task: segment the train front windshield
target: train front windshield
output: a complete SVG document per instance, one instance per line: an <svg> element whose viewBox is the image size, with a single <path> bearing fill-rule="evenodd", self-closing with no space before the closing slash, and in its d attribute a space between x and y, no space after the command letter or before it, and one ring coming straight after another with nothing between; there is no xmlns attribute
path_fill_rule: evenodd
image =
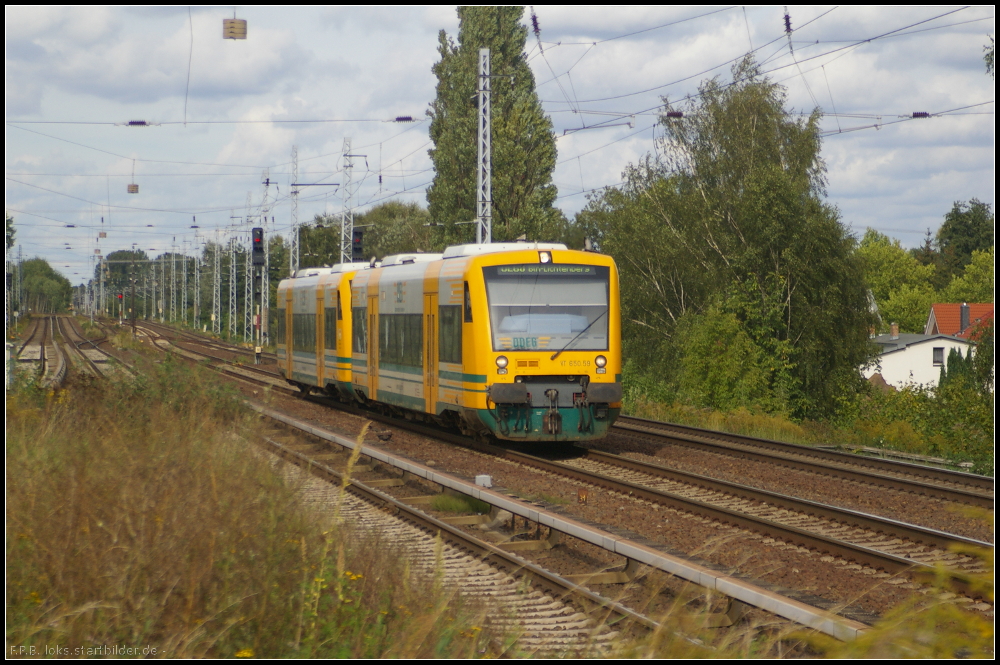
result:
<svg viewBox="0 0 1000 665"><path fill-rule="evenodd" d="M604 266L557 264L526 264L484 267L494 350L531 350L608 351L609 268Z"/></svg>

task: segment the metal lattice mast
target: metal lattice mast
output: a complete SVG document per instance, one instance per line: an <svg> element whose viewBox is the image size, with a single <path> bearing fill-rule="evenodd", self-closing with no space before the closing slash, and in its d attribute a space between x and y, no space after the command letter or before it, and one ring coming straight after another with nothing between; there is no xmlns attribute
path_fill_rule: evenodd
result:
<svg viewBox="0 0 1000 665"><path fill-rule="evenodd" d="M264 253L264 264L262 268L261 287L262 294L261 299L260 339L262 344L267 342L269 307L269 238L266 232L267 227L265 218ZM272 227L274 222L272 217Z"/></svg>
<svg viewBox="0 0 1000 665"><path fill-rule="evenodd" d="M250 342L253 337L253 322L252 318L253 312L253 278L252 253L248 248L245 254L245 261L246 277L245 286L244 315L244 342Z"/></svg>
<svg viewBox="0 0 1000 665"><path fill-rule="evenodd" d="M169 319L171 323L176 322L176 247L174 242L172 242L170 256L171 275L170 284L170 304Z"/></svg>
<svg viewBox="0 0 1000 665"><path fill-rule="evenodd" d="M106 313L105 284L105 266L103 256L101 256L99 269L100 277L100 311L102 316L107 314Z"/></svg>
<svg viewBox="0 0 1000 665"><path fill-rule="evenodd" d="M488 243L492 242L491 224L492 220L491 165L491 105L490 49L479 49L479 60L478 167L476 243Z"/></svg>
<svg viewBox="0 0 1000 665"><path fill-rule="evenodd" d="M152 264L152 295L153 301L152 306L151 317L154 321L157 317L159 304L158 289L159 284L157 276L157 259Z"/></svg>
<svg viewBox="0 0 1000 665"><path fill-rule="evenodd" d="M293 184L291 190L291 228L290 239L289 264L290 276L294 274L298 269L299 265L299 237L298 214L298 198L299 192L297 187ZM297 146L292 146L292 183L298 184L298 155Z"/></svg>
<svg viewBox="0 0 1000 665"><path fill-rule="evenodd" d="M264 264L261 268L260 287L261 292L260 299L258 341L262 344L266 327L265 322L269 301L269 285L268 280L269 258L268 236L267 232L268 224L269 203L268 199L270 179L268 170L264 171L264 186L263 201L261 207L261 226L264 232L263 237Z"/></svg>
<svg viewBox="0 0 1000 665"><path fill-rule="evenodd" d="M162 255L159 260L160 286L159 317L161 323L165 323L168 312L166 292L167 286L167 272L166 257Z"/></svg>
<svg viewBox="0 0 1000 665"><path fill-rule="evenodd" d="M23 277L23 264L22 245L18 245L17 270L17 289L19 309L23 314L24 311L24 300Z"/></svg>
<svg viewBox="0 0 1000 665"><path fill-rule="evenodd" d="M187 304L188 300L187 279L187 258L186 253L187 249L186 244L186 240L182 245L183 252L181 258L181 270L182 274L181 283L181 317L182 321L186 326L187 322Z"/></svg>
<svg viewBox="0 0 1000 665"><path fill-rule="evenodd" d="M341 216L341 250L340 263L352 263L353 211L352 180L353 163L351 154L351 137L346 137L343 144L344 162L344 184L343 188L344 204L344 209Z"/></svg>
<svg viewBox="0 0 1000 665"><path fill-rule="evenodd" d="M217 335L221 335L221 244L219 240L218 231L216 231L216 242L214 248L213 290L212 313L212 332Z"/></svg>
<svg viewBox="0 0 1000 665"><path fill-rule="evenodd" d="M229 334L231 340L235 339L237 331L238 303L236 252L236 236L231 236L229 242L230 248L229 252L230 282L229 311Z"/></svg>
<svg viewBox="0 0 1000 665"><path fill-rule="evenodd" d="M196 329L200 322L200 286L201 258L196 252L194 259L194 268L193 319L193 324Z"/></svg>
<svg viewBox="0 0 1000 665"><path fill-rule="evenodd" d="M253 268L250 247L252 243L248 243L245 259L245 278L244 319L244 342L251 342L253 335L252 319L253 311ZM247 226L247 233L250 233L249 229L252 225L251 218L251 207L252 193L248 191L246 203L246 214L244 220Z"/></svg>

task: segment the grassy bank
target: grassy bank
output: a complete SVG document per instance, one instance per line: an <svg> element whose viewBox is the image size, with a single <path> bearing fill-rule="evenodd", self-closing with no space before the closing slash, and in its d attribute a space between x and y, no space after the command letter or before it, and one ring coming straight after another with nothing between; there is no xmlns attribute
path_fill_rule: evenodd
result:
<svg viewBox="0 0 1000 665"><path fill-rule="evenodd" d="M947 384L931 392L913 387L893 392L872 392L845 406L840 417L833 421L792 420L785 416L741 408L729 411L693 407L682 403L660 401L641 394L629 396L624 405L625 414L750 436L808 445L837 445L849 448L871 447L945 458L957 462L971 462L975 473L993 476L995 464L993 401L959 384Z"/></svg>
<svg viewBox="0 0 1000 665"><path fill-rule="evenodd" d="M484 633L482 616L468 609L448 590L435 590L414 577L391 548L374 549L363 534L352 534L300 503L295 483L274 472L264 456L246 453L255 422L232 392L219 386L214 375L167 360L141 381L47 394L26 385L7 396L7 642L17 649L65 648L64 655L110 655L100 647L154 648L159 656L464 657L497 653L503 644Z"/></svg>

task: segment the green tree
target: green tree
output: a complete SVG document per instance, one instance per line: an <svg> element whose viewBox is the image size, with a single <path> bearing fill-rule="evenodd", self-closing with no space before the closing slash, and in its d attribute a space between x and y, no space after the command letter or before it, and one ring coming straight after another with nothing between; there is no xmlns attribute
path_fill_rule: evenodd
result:
<svg viewBox="0 0 1000 665"><path fill-rule="evenodd" d="M977 391L990 401L991 411L994 391L995 353L995 340L994 319L990 318L974 326L969 338L976 344L972 362L972 375Z"/></svg>
<svg viewBox="0 0 1000 665"><path fill-rule="evenodd" d="M699 95L679 106L667 105L667 111L683 110L683 117L663 115L662 161L649 160L627 171L628 184L594 199L577 223L595 231L602 250L614 255L622 271L623 314L630 319L628 335L644 330L629 346L686 348L677 322L689 309L701 314L713 306L734 316L742 330L763 355L772 405L783 401L791 412L802 415L827 411L835 406L835 397L858 383L858 368L872 357L867 333L873 322L856 242L840 222L836 209L824 202L824 165L820 156L819 112L800 120L785 109L785 90L764 77L750 57L733 67L731 85L714 78L701 84ZM653 307L633 302L655 293Z"/></svg>
<svg viewBox="0 0 1000 665"><path fill-rule="evenodd" d="M944 222L937 232L937 243L941 256L939 270L945 285L952 276L957 274L971 261L973 252L987 250L994 244L994 231L995 219L990 205L973 198L967 203L959 201L955 202L951 211L946 214Z"/></svg>
<svg viewBox="0 0 1000 665"><path fill-rule="evenodd" d="M927 321L931 305L935 302L940 302L941 298L935 290L928 284L905 284L892 291L888 300L884 303L879 305L882 325L880 329L883 333L893 321L899 324L901 332L914 333L922 333Z"/></svg>
<svg viewBox="0 0 1000 665"><path fill-rule="evenodd" d="M680 321L678 338L683 362L678 378L678 395L687 401L701 405L710 405L723 410L730 410L749 405L781 409L782 403L773 404L770 382L769 362L759 346L752 341L734 314L712 307L703 314L687 316Z"/></svg>
<svg viewBox="0 0 1000 665"><path fill-rule="evenodd" d="M25 296L25 304L30 312L37 313L57 313L65 311L71 302L72 298L72 286L66 278L52 268L47 261L38 257L23 262L22 266Z"/></svg>
<svg viewBox="0 0 1000 665"><path fill-rule="evenodd" d="M363 230L363 248L365 260L373 256L380 259L388 255L400 253L437 251L441 249L442 238L433 232L427 210L414 202L386 201L354 216L354 226ZM311 226L307 225L300 228L300 266L332 265L340 262L340 235L341 221L339 215L326 217L317 215Z"/></svg>
<svg viewBox="0 0 1000 665"><path fill-rule="evenodd" d="M493 78L491 99L492 147L492 231L494 240L512 240L524 234L529 240L549 240L559 236L565 223L562 213L553 206L557 192L551 181L557 154L551 119L544 114L535 89L535 79L523 53L528 29L522 25L523 7L459 7L459 28L457 45L443 30L439 33L440 60L432 69L438 80L436 98L427 112L431 119L430 136L435 145L429 152L436 173L427 193L430 218L443 226L439 246L473 240L474 226L456 224L476 219L478 145L477 97L478 81L478 52L482 47L491 49L491 74L495 77L513 77L513 86L507 78Z"/></svg>
<svg viewBox="0 0 1000 665"><path fill-rule="evenodd" d="M364 227L363 243L365 256L383 258L389 255L401 253L433 251L439 247L435 244L436 237L429 225L431 218L426 209L413 202L388 201L373 207L364 213L355 217L355 225Z"/></svg>
<svg viewBox="0 0 1000 665"><path fill-rule="evenodd" d="M866 281L878 306L881 320L880 331L884 333L892 322L900 323L900 331L913 333L922 331L927 318L930 305L934 302L935 292L931 285L935 269L933 265L924 265L911 253L904 250L898 240L894 240L872 229L867 229L857 251L864 261Z"/></svg>
<svg viewBox="0 0 1000 665"><path fill-rule="evenodd" d="M105 288L108 293L127 293L131 287L130 275L134 274L138 278L149 259L147 254L141 250L116 250L106 255L107 270L105 280ZM100 265L95 270L95 279L99 279ZM132 261L138 262L133 266L130 262ZM180 273L180 264L176 268ZM178 273L178 283L180 283L180 277Z"/></svg>
<svg viewBox="0 0 1000 665"><path fill-rule="evenodd" d="M955 276L950 283L941 293L940 302L971 302L982 303L993 302L994 298L995 272L995 248L991 247L985 251L973 251L970 262L961 274Z"/></svg>
<svg viewBox="0 0 1000 665"><path fill-rule="evenodd" d="M5 223L6 249L8 250L14 246L14 240L16 232L14 225L14 219L10 214L5 212Z"/></svg>

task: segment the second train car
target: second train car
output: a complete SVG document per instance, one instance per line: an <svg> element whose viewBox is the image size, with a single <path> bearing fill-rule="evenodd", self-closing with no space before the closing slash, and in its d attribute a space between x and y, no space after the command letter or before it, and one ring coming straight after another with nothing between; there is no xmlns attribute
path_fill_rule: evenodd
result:
<svg viewBox="0 0 1000 665"><path fill-rule="evenodd" d="M451 246L442 254L405 254L388 257L378 267L353 263L302 270L278 285L277 357L285 379L303 389L319 388L340 398L457 427L466 434L524 441L576 441L603 438L620 411L622 397L619 286L616 266L610 256L568 249L563 244L522 242Z"/></svg>

